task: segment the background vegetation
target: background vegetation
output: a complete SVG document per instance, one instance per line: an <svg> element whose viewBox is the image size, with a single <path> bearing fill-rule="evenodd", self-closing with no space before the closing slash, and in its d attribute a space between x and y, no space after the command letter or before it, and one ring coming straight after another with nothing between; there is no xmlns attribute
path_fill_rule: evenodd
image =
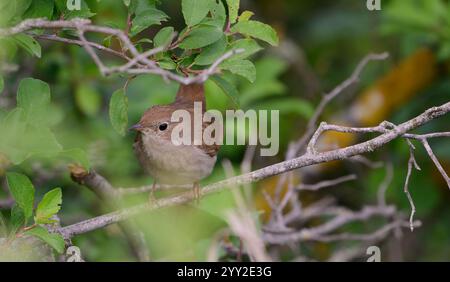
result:
<svg viewBox="0 0 450 282"><path fill-rule="evenodd" d="M256 77L251 66L237 72L227 71L220 78L236 88L237 94L224 93L221 84L209 79L205 84L208 108L223 110L237 107L232 99L237 99L241 109L280 109L280 154L272 158L255 157L253 165L256 169L282 160L289 141L299 137L322 95L349 76L362 57L373 52L390 52L389 61L368 65L359 84L343 95L327 109L323 120L344 120L363 126L376 124L385 119L399 123L432 106L448 101L450 83L448 70L450 53L450 3L444 0L382 1L382 11L368 11L364 1L241 0L240 12L247 10L255 13L252 19L267 23L275 29L279 38L279 47L273 34L262 40L258 39L251 60L255 65ZM16 181L35 190L35 202L39 203L45 194L56 199L48 208L54 208L62 193L62 206L58 214L63 226L110 211L91 191L73 182L66 167L74 161L93 168L106 178L116 187L134 187L151 184L152 180L142 171L132 151L133 134L124 131L119 123L119 134L110 123L109 108L110 98L115 91L124 87L128 77L119 75L104 78L85 50L77 46L41 40L42 49L36 48L29 38L15 38L14 42L0 37L0 119L0 187L0 199L9 199L8 189ZM224 192L202 199L200 204L177 207L139 216L136 221L143 233L153 260L205 260L214 235L227 226L223 214L235 206L231 192ZM402 239L390 238L380 245L385 260L441 261L450 260L450 191L422 148L417 148L417 159L423 171L412 175L411 192L417 207L417 217L424 225L410 233L407 229ZM6 27L20 19L36 16L58 19L63 11L66 18L78 16L89 17L97 24L126 29L129 10L121 1L84 1L82 14L65 13L60 1L34 0L13 18L8 9L9 1L0 0L0 25ZM354 208L376 201L377 190L385 175L384 168L369 169L358 163L344 163L330 172L309 174L298 181L319 180L348 173L357 173L359 179L336 189L301 195L312 200L331 193L343 205ZM72 242L81 249L83 258L89 261L133 261L137 259L124 234L116 224L106 228L75 237ZM138 121L144 110L153 105L171 103L179 85L153 75L140 75L129 81L126 91L129 124ZM393 163L394 177L387 194L387 201L408 214L410 208L403 191L409 149L402 141L396 141L369 158ZM157 1L157 9L162 11L153 26L140 28L137 19L129 33L143 50L154 44L148 42L164 27L170 26L181 32L186 25L179 0ZM203 184L226 178L221 162L228 158L238 171L246 146L222 146L214 172ZM262 225L270 211L261 194L261 190L273 191L277 178L253 184L255 214ZM326 260L333 252L334 244L312 243L297 248L318 260ZM444 164L449 165L450 153L448 139L432 141L434 150ZM192 63L193 56L182 57L175 63L171 56L159 58L166 68L181 70ZM3 231L7 237L14 214L5 207L1 212L5 224ZM448 129L448 119L444 118L426 127L433 131ZM377 89L383 98L376 108L370 97L370 89ZM127 196L126 205L146 201L147 195ZM378 222L369 222L361 225L348 226L349 231L369 229ZM30 102L22 93L42 93L43 99ZM102 43L115 49L122 48L114 38L108 38ZM45 209L30 211L41 220L47 220ZM32 185L12 172L24 173L32 181ZM367 113L355 119L352 114L355 109ZM22 124L35 124L34 130L21 128ZM292 260L292 255L286 254L281 260ZM0 254L0 259L10 260L10 256ZM222 259L234 261L223 252ZM407 69L397 67L403 61ZM237 245L236 238L230 237L231 242ZM212 60L203 58L208 66Z"/></svg>

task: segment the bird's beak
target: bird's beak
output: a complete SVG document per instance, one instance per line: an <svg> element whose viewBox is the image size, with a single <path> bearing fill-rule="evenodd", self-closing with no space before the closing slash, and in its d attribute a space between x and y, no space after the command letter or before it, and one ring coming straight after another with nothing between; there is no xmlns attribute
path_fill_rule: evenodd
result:
<svg viewBox="0 0 450 282"><path fill-rule="evenodd" d="M142 125L138 123L139 124L136 124L132 126L128 129L129 131L133 130L137 131L141 131L143 128L143 126Z"/></svg>

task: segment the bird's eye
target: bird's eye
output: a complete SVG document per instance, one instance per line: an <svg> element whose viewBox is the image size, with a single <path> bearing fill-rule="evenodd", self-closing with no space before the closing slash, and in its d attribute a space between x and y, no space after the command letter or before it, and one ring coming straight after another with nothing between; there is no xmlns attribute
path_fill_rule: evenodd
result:
<svg viewBox="0 0 450 282"><path fill-rule="evenodd" d="M167 123L163 123L159 125L159 130L162 131L166 130L168 128L168 124Z"/></svg>

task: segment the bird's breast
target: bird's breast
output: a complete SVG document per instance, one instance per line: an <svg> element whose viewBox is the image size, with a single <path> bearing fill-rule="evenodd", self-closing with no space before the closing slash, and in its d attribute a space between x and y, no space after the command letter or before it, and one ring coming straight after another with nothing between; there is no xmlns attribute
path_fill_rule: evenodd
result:
<svg viewBox="0 0 450 282"><path fill-rule="evenodd" d="M156 136L151 136L140 134L135 143L134 148L140 162L146 171L161 184L189 184L198 181L207 176L211 173L216 161L216 156L212 157L197 147L185 145L176 146L169 141L160 138Z"/></svg>

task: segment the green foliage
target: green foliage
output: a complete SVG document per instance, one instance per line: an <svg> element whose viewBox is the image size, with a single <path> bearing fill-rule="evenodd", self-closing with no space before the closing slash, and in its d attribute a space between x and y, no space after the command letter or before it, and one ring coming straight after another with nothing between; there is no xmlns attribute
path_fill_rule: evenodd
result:
<svg viewBox="0 0 450 282"><path fill-rule="evenodd" d="M183 0L181 1L182 5L182 12L187 26L192 26L196 25L202 21L210 10L211 8L211 3L213 3L213 1L209 0Z"/></svg>
<svg viewBox="0 0 450 282"><path fill-rule="evenodd" d="M17 99L17 107L23 109L26 122L31 124L40 125L48 124L47 116L46 112L48 111L51 98L50 95L50 89L47 83L43 82L43 81L31 78L24 78L20 83L18 88Z"/></svg>
<svg viewBox="0 0 450 282"><path fill-rule="evenodd" d="M31 217L33 212L33 208L34 200L35 189L28 177L22 174L11 172L7 173L7 181L10 191L18 206L23 212L24 217L25 221Z"/></svg>
<svg viewBox="0 0 450 282"><path fill-rule="evenodd" d="M149 8L142 10L138 10L135 17L133 18L131 31L129 35L134 36L151 26L154 25L160 25L161 23L162 22L167 20L168 16L163 12L155 8Z"/></svg>
<svg viewBox="0 0 450 282"><path fill-rule="evenodd" d="M36 212L34 219L36 224L47 224L52 223L55 221L50 219L50 218L58 213L61 207L62 201L62 193L61 188L55 188L45 194L43 198L37 207Z"/></svg>
<svg viewBox="0 0 450 282"><path fill-rule="evenodd" d="M120 135L124 136L126 132L128 123L128 99L125 93L125 89L120 89L115 91L112 96L110 101L109 110L109 115L111 123L113 127Z"/></svg>
<svg viewBox="0 0 450 282"><path fill-rule="evenodd" d="M187 49L195 49L207 46L215 42L221 38L223 33L219 27L211 25L200 25L200 26L193 28L193 30L189 32L189 35L184 39L180 45L180 48Z"/></svg>
<svg viewBox="0 0 450 282"><path fill-rule="evenodd" d="M54 9L54 1L52 0L33 0L28 8L25 12L23 16L25 18L44 18L51 19Z"/></svg>
<svg viewBox="0 0 450 282"><path fill-rule="evenodd" d="M209 65L213 63L223 54L225 50L227 45L227 41L225 36L222 36L219 40L212 44L204 48L202 52L195 58L195 63L200 66L207 65Z"/></svg>
<svg viewBox="0 0 450 282"><path fill-rule="evenodd" d="M238 21L248 21L254 14L253 12L249 11L245 11L238 17Z"/></svg>
<svg viewBox="0 0 450 282"><path fill-rule="evenodd" d="M75 99L78 107L82 112L88 116L93 116L97 114L100 109L101 103L101 97L95 88L88 84L79 85L75 94Z"/></svg>
<svg viewBox="0 0 450 282"><path fill-rule="evenodd" d="M7 182L13 197L16 202L15 206L11 209L10 224L9 223L11 236L18 238L25 234L26 235L34 236L42 240L55 249L59 253L63 253L65 246L64 240L60 234L51 234L40 224L50 224L56 222L50 219L59 212L62 202L62 192L60 188L56 188L46 193L37 207L35 213L34 218L35 224L26 227L28 219L32 217L34 204L35 192L35 188L27 176L19 173L9 172L6 176Z"/></svg>
<svg viewBox="0 0 450 282"><path fill-rule="evenodd" d="M247 36L262 40L274 46L278 45L278 37L276 33L273 28L266 24L257 21L249 20L247 21L241 21L239 22L231 28L231 32L237 32Z"/></svg>
<svg viewBox="0 0 450 282"><path fill-rule="evenodd" d="M39 43L32 37L28 35L24 34L19 34L12 37L14 41L32 55L33 55L39 58L41 57L41 47Z"/></svg>
<svg viewBox="0 0 450 282"><path fill-rule="evenodd" d="M26 224L26 219L24 214L24 210L16 204L16 205L13 206L11 210L10 221L10 232L11 234L15 234L19 229L20 228Z"/></svg>
<svg viewBox="0 0 450 282"><path fill-rule="evenodd" d="M59 234L49 233L48 230L40 226L38 226L26 231L25 234L29 235L34 236L40 239L51 246L53 248L60 254L64 253L65 245L64 240L62 236Z"/></svg>
<svg viewBox="0 0 450 282"><path fill-rule="evenodd" d="M154 47L156 47L167 46L172 38L174 32L174 28L172 27L164 27L156 34L153 41L154 41Z"/></svg>
<svg viewBox="0 0 450 282"><path fill-rule="evenodd" d="M394 34L407 34L408 41L404 41L405 46L412 39L417 42L426 42L430 44L439 44L439 52L438 54L440 59L446 59L450 57L450 3L440 0L429 1L425 0L415 0L409 1L393 0L386 6L384 15L386 19L381 28L382 33L387 35Z"/></svg>
<svg viewBox="0 0 450 282"><path fill-rule="evenodd" d="M245 78L249 81L253 83L255 81L256 77L256 69L254 65L251 61L247 60L231 60L221 64L222 69L230 71L231 73L239 75Z"/></svg>
<svg viewBox="0 0 450 282"><path fill-rule="evenodd" d="M266 57L256 63L256 71L259 75L253 84L247 84L243 85L240 97L241 107L246 108L257 103L258 100L260 100L271 97L276 97L284 94L285 90L285 86L283 84L279 79L279 77L286 69L286 63L281 60L271 57Z"/></svg>
<svg viewBox="0 0 450 282"><path fill-rule="evenodd" d="M209 79L212 81L229 97L230 97L233 102L236 106L239 105L239 96L238 91L234 85L225 79L222 78L217 76L214 76Z"/></svg>
<svg viewBox="0 0 450 282"><path fill-rule="evenodd" d="M255 40L251 39L241 39L232 43L229 48L232 50L238 50L242 48L243 52L236 55L229 59L230 60L236 60L245 59L254 54L262 50L262 48Z"/></svg>
<svg viewBox="0 0 450 282"><path fill-rule="evenodd" d="M240 0L228 0L226 1L228 6L229 16L230 23L235 23L238 17L238 13L240 2Z"/></svg>
<svg viewBox="0 0 450 282"><path fill-rule="evenodd" d="M95 15L90 9L86 2L87 1L80 1L81 7L80 11L76 9L72 10L69 10L67 6L67 1L63 1L56 0L55 3L59 13L62 14L64 19L69 20L75 18L89 18Z"/></svg>
<svg viewBox="0 0 450 282"><path fill-rule="evenodd" d="M55 109L50 104L50 91L49 86L44 82L36 79L28 78L24 78L19 84L17 95L17 107L9 111L2 118L0 115L0 129L3 134L0 138L0 151L14 164L19 164L31 157L55 157L61 154L67 157L75 157L75 161L81 163L85 166L88 164L87 159L80 151L78 154L65 154L65 150L57 140L51 128L55 123Z"/></svg>

